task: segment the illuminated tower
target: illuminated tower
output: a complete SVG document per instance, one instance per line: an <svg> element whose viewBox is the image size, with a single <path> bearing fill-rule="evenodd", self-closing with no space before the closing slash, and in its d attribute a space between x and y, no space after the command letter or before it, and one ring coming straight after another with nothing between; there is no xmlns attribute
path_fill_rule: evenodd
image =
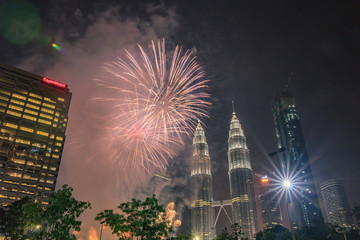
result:
<svg viewBox="0 0 360 240"><path fill-rule="evenodd" d="M307 152L299 116L298 111L295 104L295 100L289 92L283 91L275 95L272 108L275 125L276 135L278 142L278 148L285 148L286 150L280 153L281 164L284 173L296 173L296 176L289 176L295 178L293 181L297 182L300 187L298 190L299 192L297 198L293 198L293 202L289 203L290 207L289 211L291 218L292 227L310 226L314 226L322 222L322 214L319 206L318 199Z"/></svg>
<svg viewBox="0 0 360 240"><path fill-rule="evenodd" d="M233 222L238 223L245 237L253 240L258 229L258 223L253 180L253 172L251 167L249 150L247 146L246 138L244 135L241 125L234 112L231 120L228 143L228 155L229 169L230 187L232 204L233 214Z"/></svg>
<svg viewBox="0 0 360 240"><path fill-rule="evenodd" d="M326 214L329 222L335 225L351 229L355 227L353 219L351 215L350 209L344 187L342 181L338 180L329 180L320 184L320 188L323 198Z"/></svg>
<svg viewBox="0 0 360 240"><path fill-rule="evenodd" d="M212 240L215 236L213 227L214 223L214 213L210 203L213 201L212 179L211 172L211 166L208 146L203 128L199 122L196 128L193 140L193 148L191 172L191 184L193 191L193 197L191 205L191 230L193 239L206 240Z"/></svg>
<svg viewBox="0 0 360 240"><path fill-rule="evenodd" d="M0 205L4 206L23 197L27 196L41 203L45 206L48 204L50 195L54 192L64 144L71 94L66 84L37 75L6 65L0 64L0 187Z"/></svg>

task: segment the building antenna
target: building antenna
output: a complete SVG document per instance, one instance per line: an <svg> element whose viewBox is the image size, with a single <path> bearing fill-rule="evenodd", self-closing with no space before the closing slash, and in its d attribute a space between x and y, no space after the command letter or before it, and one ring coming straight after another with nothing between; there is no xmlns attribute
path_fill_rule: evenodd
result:
<svg viewBox="0 0 360 240"><path fill-rule="evenodd" d="M235 114L234 105L234 101L232 101L232 104L233 114Z"/></svg>

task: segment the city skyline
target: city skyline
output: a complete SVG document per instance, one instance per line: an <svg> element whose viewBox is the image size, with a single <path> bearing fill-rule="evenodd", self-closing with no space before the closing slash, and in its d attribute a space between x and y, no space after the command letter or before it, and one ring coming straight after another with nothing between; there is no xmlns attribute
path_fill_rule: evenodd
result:
<svg viewBox="0 0 360 240"><path fill-rule="evenodd" d="M211 82L210 87L212 108L209 119L201 119L208 130L207 137L212 164L214 199L230 199L230 187L224 183L228 182L227 131L232 99L236 102L236 111L246 134L254 171L270 175L267 171L270 161L268 153L277 149L271 109L271 101L275 92L282 90L291 76L288 86L296 99L316 187L327 178L342 179L346 190L357 189L359 163L357 150L360 143L357 134L360 130L359 122L359 92L357 86L359 76L360 36L358 25L360 18L357 12L360 3L354 1L330 2L326 4L322 2L286 1L258 3L235 1L231 2L197 1L170 2L166 1L124 1L120 3L114 0L94 1L63 1L61 7L55 0L45 1L27 1L35 9L41 25L33 31L21 28L17 33L28 34L24 37L25 43L19 43L14 39L8 39L0 27L0 62L68 84L73 93L62 163L59 173L57 188L66 183L73 187L75 196L94 203L94 212L115 206L120 202L130 198L134 186L124 187L125 183L117 181L119 172L111 161L111 155L102 149L108 145L109 136L103 131L108 126L106 120L112 110L92 100L108 94L91 81L100 74L103 64L113 60L126 49L165 37L170 45L182 44L184 48L193 50ZM188 174L179 172L187 168L189 159L186 150L184 154L172 161L167 169L172 178L179 179L179 183L170 194L175 197L177 190L185 187ZM98 227L90 213L86 217L84 231ZM360 199L360 191L348 191L349 206ZM228 225L223 222L217 224L218 231ZM186 147L192 141L188 137ZM19 25L27 29L28 25Z"/></svg>

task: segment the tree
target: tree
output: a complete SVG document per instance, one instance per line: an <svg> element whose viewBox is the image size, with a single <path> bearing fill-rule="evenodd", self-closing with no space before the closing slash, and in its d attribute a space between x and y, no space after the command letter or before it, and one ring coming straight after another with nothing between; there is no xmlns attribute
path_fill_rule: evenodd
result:
<svg viewBox="0 0 360 240"><path fill-rule="evenodd" d="M3 209L1 209L0 216L1 232L5 234L5 237L9 237L12 239L17 240L21 240L26 239L27 236L26 231L26 220L23 214L23 210L22 209L25 204L31 203L32 200L28 197L26 197L21 199L10 204Z"/></svg>
<svg viewBox="0 0 360 240"><path fill-rule="evenodd" d="M268 229L265 229L262 233L261 231L256 234L256 240L290 240L292 239L292 235L290 231L284 227L280 225L277 225L272 228Z"/></svg>
<svg viewBox="0 0 360 240"><path fill-rule="evenodd" d="M359 224L360 222L360 205L359 203L355 203L354 206L354 210L353 208L352 212L356 219Z"/></svg>
<svg viewBox="0 0 360 240"><path fill-rule="evenodd" d="M221 233L217 235L216 240L236 240L240 239L243 240L247 240L247 238L243 238L242 236L243 234L241 231L241 227L237 224L239 223L235 223L231 225L231 233L228 232L227 228L223 229Z"/></svg>
<svg viewBox="0 0 360 240"><path fill-rule="evenodd" d="M158 202L154 194L152 198L148 198L143 202L139 200L133 199L129 202L121 203L117 208L121 210L122 214L115 213L111 210L105 210L96 216L95 220L103 222L111 228L113 234L115 234L121 239L161 239L169 236L170 233L173 232L172 228L165 218L165 211L163 206L158 204Z"/></svg>
<svg viewBox="0 0 360 240"><path fill-rule="evenodd" d="M69 240L73 239L76 240L75 235L69 233L73 230L80 231L81 222L76 219L82 214L82 212L91 206L89 202L84 202L76 200L72 195L73 189L65 184L61 189L57 191L51 196L49 205L45 208L40 205L40 203L34 203L30 198L26 197L9 205L4 209L0 210L0 226L1 232L15 240L32 239L62 240L64 239Z"/></svg>
<svg viewBox="0 0 360 240"><path fill-rule="evenodd" d="M43 233L46 239L51 240L73 239L76 240L75 234L69 233L73 230L80 231L81 221L77 220L80 216L86 209L91 208L90 202L79 201L75 199L72 195L73 189L67 185L63 185L61 189L55 192L52 196L50 200L49 206L45 209L44 214L46 228L44 228L45 233Z"/></svg>

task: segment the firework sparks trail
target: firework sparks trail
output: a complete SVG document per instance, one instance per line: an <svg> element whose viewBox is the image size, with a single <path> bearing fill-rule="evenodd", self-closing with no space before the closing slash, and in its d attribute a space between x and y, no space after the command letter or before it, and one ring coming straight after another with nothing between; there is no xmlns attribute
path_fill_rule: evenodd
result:
<svg viewBox="0 0 360 240"><path fill-rule="evenodd" d="M152 41L148 51L139 45L137 55L125 51L125 57L105 65L105 78L95 80L106 88L116 91L119 97L96 99L109 102L114 100L115 104L114 116L110 117L112 137L111 143L115 150L114 155L115 162L127 170L134 171L148 171L155 167L159 168L167 164L168 159L172 158L176 153L175 149L183 144L182 137L192 133L199 118L208 116L207 112L210 105L207 90L209 80L204 79L205 73L192 55L191 51L182 52L182 47L177 46L171 56L167 55L165 49L165 40L161 40L156 44Z"/></svg>

